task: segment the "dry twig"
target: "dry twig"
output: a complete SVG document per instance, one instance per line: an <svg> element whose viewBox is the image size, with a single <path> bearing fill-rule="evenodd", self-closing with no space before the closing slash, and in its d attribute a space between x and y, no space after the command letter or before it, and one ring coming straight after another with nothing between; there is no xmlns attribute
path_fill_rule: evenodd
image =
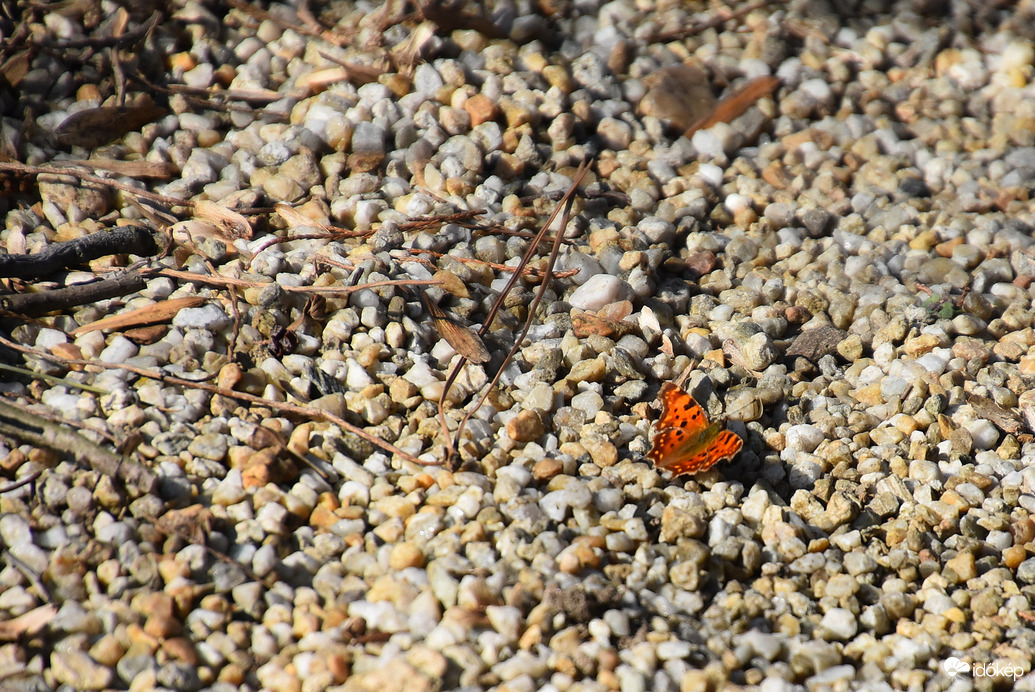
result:
<svg viewBox="0 0 1035 692"><path fill-rule="evenodd" d="M442 461L453 463L457 455L457 444L469 419L484 403L491 388L496 385L506 366L520 347L531 326L537 308L549 284L570 214L575 195L581 182L589 170L590 161L585 161L579 168L567 192L530 244L517 268L504 288L496 298L478 334L485 336L508 295L524 272L525 267L536 253L550 226L563 209L560 226L554 235L552 248L545 275L528 310L528 316L521 334L516 337L515 341L496 374L474 406L470 407L458 426L455 437L450 438L445 413L445 404L449 391L468 359L462 355L448 376L438 403L439 415L443 436L447 445L447 459Z"/></svg>
<svg viewBox="0 0 1035 692"><path fill-rule="evenodd" d="M55 449L87 463L90 467L108 476L121 478L128 486L143 494L153 492L157 481L151 471L142 465L106 449L66 427L56 424L21 407L0 400L0 433L32 445ZM31 354L57 362L66 360L31 348ZM0 337L0 343L26 353L26 348ZM80 364L93 364L89 360Z"/></svg>
<svg viewBox="0 0 1035 692"><path fill-rule="evenodd" d="M95 366L110 369L124 370L147 378L173 385L203 390L211 393L270 408L281 412L330 422L384 450L405 460L422 465L435 465L441 462L428 463L419 459L390 443L379 438L327 411L307 406L267 400L261 397L228 389L202 382L197 382L134 366L89 360L65 358L19 344L0 336L0 343L17 351L65 365Z"/></svg>

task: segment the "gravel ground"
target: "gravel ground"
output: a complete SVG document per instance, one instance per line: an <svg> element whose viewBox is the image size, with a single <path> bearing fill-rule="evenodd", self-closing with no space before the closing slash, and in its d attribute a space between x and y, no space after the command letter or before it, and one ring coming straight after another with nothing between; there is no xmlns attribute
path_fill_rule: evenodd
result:
<svg viewBox="0 0 1035 692"><path fill-rule="evenodd" d="M313 8L218 2L161 4L154 24L106 0L47 11L22 3L0 18L0 75L16 88L0 92L0 160L68 166L90 156L151 167L90 173L163 196L152 202L129 190L4 172L0 245L13 255L31 253L119 225L150 226L168 241L162 257L110 256L36 280L5 280L6 293L51 289L146 265L145 288L34 319L3 317L3 338L35 352L2 352L33 376L0 371L1 401L53 418L155 474L152 489L99 471L81 458L6 435L0 441L0 682L2 690L615 690L1035 689L1030 656L1035 647L1035 246L1035 2L859 1L849 9L819 0L730 5L624 0L519 0L442 6L337 2ZM413 283L458 320L477 328L582 162L592 158L551 284L515 359L504 366L542 276L520 279L485 338L489 359L465 365L449 396L452 428L499 369L503 377L467 426L458 467L424 464L444 459L437 403L458 353L438 333ZM660 385L686 375L686 388L745 441L738 458L694 477L665 478L645 459ZM780 82L739 117L681 136L721 98L772 75ZM106 316L130 314L129 324L75 331ZM165 305L170 315L149 325L132 316Z"/></svg>

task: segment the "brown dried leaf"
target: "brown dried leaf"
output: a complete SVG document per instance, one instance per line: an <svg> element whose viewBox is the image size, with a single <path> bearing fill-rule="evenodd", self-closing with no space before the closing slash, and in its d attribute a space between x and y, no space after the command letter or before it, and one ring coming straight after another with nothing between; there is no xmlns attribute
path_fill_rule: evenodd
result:
<svg viewBox="0 0 1035 692"><path fill-rule="evenodd" d="M39 633L56 615L57 609L55 605L47 604L33 609L19 616L0 622L0 641L15 641L24 636L32 637Z"/></svg>
<svg viewBox="0 0 1035 692"><path fill-rule="evenodd" d="M194 218L207 221L223 231L226 238L233 240L238 238L251 239L253 235L252 228L247 219L241 214L209 200L201 200L194 203Z"/></svg>
<svg viewBox="0 0 1035 692"><path fill-rule="evenodd" d="M55 133L59 144L63 146L82 146L88 148L93 148L114 140L166 115L168 111L151 103L141 105L118 107L102 107L82 110L66 118L57 128Z"/></svg>
<svg viewBox="0 0 1035 692"><path fill-rule="evenodd" d="M206 299L200 296L189 296L164 301L126 313L107 317L102 319L79 327L70 333L74 336L93 331L112 329L121 329L164 322L172 319L181 309L196 307L204 303Z"/></svg>
<svg viewBox="0 0 1035 692"><path fill-rule="evenodd" d="M772 76L763 76L751 80L744 86L720 100L709 115L695 123L684 133L685 137L690 137L699 130L708 128L720 122L729 123L744 113L760 99L772 93L780 84L780 80Z"/></svg>
<svg viewBox="0 0 1035 692"><path fill-rule="evenodd" d="M814 362L826 355L836 353L837 346L847 337L846 332L829 325L804 331L793 340L786 353L787 356L800 356Z"/></svg>
<svg viewBox="0 0 1035 692"><path fill-rule="evenodd" d="M425 294L421 293L423 301L439 334L456 352L465 357L471 362L478 364L486 362L490 359L490 355L480 336L470 329L461 325L445 312L429 298Z"/></svg>
<svg viewBox="0 0 1035 692"><path fill-rule="evenodd" d="M469 298L470 294L466 285L456 274L445 270L439 270L434 274L433 279L439 282L443 289L454 296L462 298Z"/></svg>
<svg viewBox="0 0 1035 692"><path fill-rule="evenodd" d="M164 336L168 330L167 326L161 324L125 330L122 335L138 344L149 344L154 343Z"/></svg>

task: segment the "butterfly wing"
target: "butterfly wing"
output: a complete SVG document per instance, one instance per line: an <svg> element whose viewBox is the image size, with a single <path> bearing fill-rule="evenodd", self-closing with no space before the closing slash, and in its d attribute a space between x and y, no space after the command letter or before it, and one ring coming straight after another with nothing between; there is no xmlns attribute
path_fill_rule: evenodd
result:
<svg viewBox="0 0 1035 692"><path fill-rule="evenodd" d="M655 427L656 433L647 456L659 469L671 472L673 476L685 473L695 473L709 469L720 461L732 459L744 445L739 436L727 430L723 430L721 424L710 424L704 411L691 395L672 383L667 382L663 385L660 395L662 410Z"/></svg>
<svg viewBox="0 0 1035 692"><path fill-rule="evenodd" d="M707 428L709 423L706 413L690 394L671 382L665 382L662 387L660 394L662 406L661 414L656 424L656 429L661 430L672 428L679 428L690 434L699 433Z"/></svg>
<svg viewBox="0 0 1035 692"><path fill-rule="evenodd" d="M656 463L659 469L668 471L674 476L685 474L693 474L705 471L715 466L718 462L731 460L739 452L743 445L741 438L729 430L722 430L704 448L694 452L684 458L677 457L669 463Z"/></svg>

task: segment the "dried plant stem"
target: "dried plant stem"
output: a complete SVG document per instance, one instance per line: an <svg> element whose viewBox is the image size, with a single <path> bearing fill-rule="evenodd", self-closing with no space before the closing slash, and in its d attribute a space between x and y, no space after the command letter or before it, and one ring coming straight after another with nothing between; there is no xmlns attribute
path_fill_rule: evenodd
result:
<svg viewBox="0 0 1035 692"><path fill-rule="evenodd" d="M153 473L145 467L99 445L65 426L50 421L19 406L0 400L0 433L36 446L60 450L85 462L92 468L106 475L121 478L127 485L144 494L152 491L157 481ZM54 360L64 360L33 349L33 355ZM0 343L21 350L26 348L0 337Z"/></svg>
<svg viewBox="0 0 1035 692"><path fill-rule="evenodd" d="M445 402L449 391L467 360L464 356L459 359L448 376L438 403L440 423L447 448L447 456L444 461L452 462L457 454L457 445L470 418L484 403L490 390L499 380L505 368L519 348L529 330L537 308L549 284L567 225L575 195L581 182L589 170L590 161L585 161L579 167L568 190L530 244L517 268L504 288L496 298L479 332L479 337L486 334L508 295L524 272L525 268L537 251L550 226L563 209L560 228L554 235L553 246L544 277L529 308L528 316L521 334L516 339L496 374L474 406L470 408L459 424L454 438L450 436L445 415Z"/></svg>
<svg viewBox="0 0 1035 692"><path fill-rule="evenodd" d="M410 248L406 250L412 255L426 254L440 258L448 256L464 264L478 264L487 266L493 269L510 273L514 273L518 271L517 267L492 262L476 258L456 257L434 251L415 248ZM543 276L546 272L534 267L523 267L524 275L532 277ZM557 278L566 278L577 274L579 270L569 270L561 272L556 272L553 276ZM400 261L419 261L433 264L429 261L416 258L401 258Z"/></svg>
<svg viewBox="0 0 1035 692"><path fill-rule="evenodd" d="M0 162L0 172L5 170L30 175L48 175L69 176L85 182L89 182L114 188L126 193L168 206L175 206L193 208L195 203L190 200L179 199L162 195L119 182L119 181L86 174L80 168L72 167L67 168L52 166L34 166L13 162Z"/></svg>
<svg viewBox="0 0 1035 692"><path fill-rule="evenodd" d="M174 385L201 390L273 409L277 411L330 422L386 451L408 461L422 465L435 465L440 462L429 463L419 459L390 443L379 438L327 411L302 405L273 401L257 396L201 382L197 382L168 375L164 373L134 366L79 359L64 358L16 343L0 336L0 343L17 351L67 365L95 366L110 369L124 370L148 378Z"/></svg>
<svg viewBox="0 0 1035 692"><path fill-rule="evenodd" d="M286 292L308 294L348 294L362 289L389 286L439 285L440 281L432 280L409 279L411 280L387 280L374 282L353 286L322 287L314 286L280 286ZM212 276L172 269L164 268L153 272L154 275L217 286L251 288L261 288L272 284L265 282L259 282L229 277Z"/></svg>

